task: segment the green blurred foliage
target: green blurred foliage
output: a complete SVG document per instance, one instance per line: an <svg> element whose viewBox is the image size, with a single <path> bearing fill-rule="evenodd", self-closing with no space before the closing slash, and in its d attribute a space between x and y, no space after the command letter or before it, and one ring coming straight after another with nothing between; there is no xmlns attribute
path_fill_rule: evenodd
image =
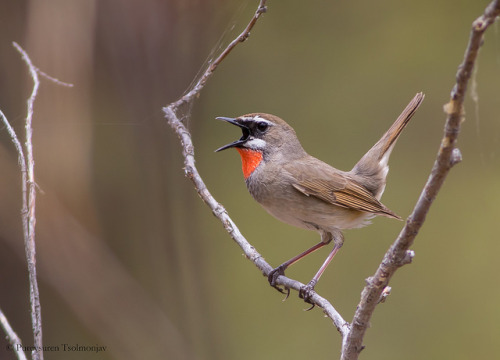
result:
<svg viewBox="0 0 500 360"><path fill-rule="evenodd" d="M31 85L25 68L10 42L18 41L42 70L76 86L68 90L43 81L35 109L34 134L37 180L44 191L38 199L38 257L45 345L75 344L108 346L104 354L48 352L47 359L269 359L336 358L340 352L340 335L318 309L303 313L306 306L294 293L286 302L244 257L183 176L180 145L162 117L161 107L178 98L213 56L243 29L257 5L257 1L188 0L111 2L50 0L44 1L0 2L0 106L18 132L22 134L25 101ZM445 118L442 108L447 101L466 46L472 21L484 11L487 1L381 1L377 2L269 1L267 11L250 35L221 65L200 96L185 112L193 134L198 168L213 195L223 204L246 237L272 265L277 265L320 240L318 234L290 227L269 216L246 192L236 152L213 153L214 149L240 136L237 130L213 119L217 116L235 116L251 112L269 112L282 117L294 127L307 152L341 169L348 170L383 133L417 91L423 91L427 98L394 149L384 203L404 218L410 214L431 169L439 145ZM496 339L500 336L497 281L499 244L496 226L500 196L500 124L497 105L500 88L500 43L497 23L488 30L469 92L477 93L479 101L466 98L466 117L458 143L465 160L453 169L432 208L414 246L415 262L401 269L391 281L392 295L375 311L362 359L491 358L496 352ZM31 344L27 277L24 263L20 216L20 186L15 154L5 130L0 132L1 187L0 231L0 305L25 344ZM371 275L404 223L379 217L369 227L345 232L346 243L318 284L317 291L330 300L348 322L352 318L365 278ZM312 255L290 269L287 274L306 283L328 254L326 249ZM0 359L14 358L1 341Z"/></svg>

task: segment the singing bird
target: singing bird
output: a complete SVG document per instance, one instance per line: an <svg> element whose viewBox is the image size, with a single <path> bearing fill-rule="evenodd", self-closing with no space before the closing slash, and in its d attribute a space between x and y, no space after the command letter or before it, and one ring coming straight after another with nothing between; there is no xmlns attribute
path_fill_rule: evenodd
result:
<svg viewBox="0 0 500 360"><path fill-rule="evenodd" d="M333 241L333 248L324 262L310 282L300 290L299 295L308 302L319 279L344 242L343 230L362 227L368 224L370 219L377 215L398 219L402 219L379 201L385 189L388 170L388 160L398 138L424 99L424 93L417 93L394 123L381 138L358 162L351 171L341 171L310 155L304 150L293 128L282 119L273 115L262 113L252 113L233 118L217 117L242 129L241 138L216 150L235 148L241 156L243 173L247 187L252 197L277 219L294 226L319 232L321 241L309 249L285 262L271 271L268 275L270 285L283 292L276 284L278 276L283 275L287 268L305 256Z"/></svg>

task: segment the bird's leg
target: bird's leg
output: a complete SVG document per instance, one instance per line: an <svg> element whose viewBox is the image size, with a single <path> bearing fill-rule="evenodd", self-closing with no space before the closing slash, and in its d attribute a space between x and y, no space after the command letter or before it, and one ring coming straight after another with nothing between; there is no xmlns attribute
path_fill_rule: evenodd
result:
<svg viewBox="0 0 500 360"><path fill-rule="evenodd" d="M273 287L281 293L289 295L289 288L285 293L285 290L277 285L276 282L278 277L284 274L285 270L290 266L298 261L307 255L315 251L328 244L329 241L324 243L323 239L321 242L315 245L309 249L296 256L285 262L279 266L269 272L268 276L268 280L271 286Z"/></svg>
<svg viewBox="0 0 500 360"><path fill-rule="evenodd" d="M310 300L313 294L315 286L326 269L338 251L339 251L343 244L343 236L340 231L334 234L326 233L322 233L322 238L327 236L334 237L334 246L333 248L318 271L309 283L300 289L299 293L299 297L303 299L306 303L311 303ZM311 310L314 307L314 303L313 306L307 310Z"/></svg>

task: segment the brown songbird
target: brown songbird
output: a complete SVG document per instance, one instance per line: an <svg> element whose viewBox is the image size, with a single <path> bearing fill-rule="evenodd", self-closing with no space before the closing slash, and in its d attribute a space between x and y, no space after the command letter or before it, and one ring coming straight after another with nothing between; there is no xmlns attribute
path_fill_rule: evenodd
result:
<svg viewBox="0 0 500 360"><path fill-rule="evenodd" d="M234 148L241 154L243 173L248 190L255 200L261 204L271 215L288 224L319 232L322 239L318 244L278 266L269 273L268 278L271 285L281 291L276 285L276 279L284 273L285 269L307 255L333 241L333 248L324 262L310 282L300 290L300 295L307 302L316 284L330 262L343 244L344 240L342 230L361 227L367 225L370 219L377 215L398 219L402 219L379 201L385 189L389 157L399 136L422 102L425 96L418 92L390 128L350 171L341 171L310 155L304 150L291 126L277 116L261 113L252 113L233 118L217 117L242 129L242 138L216 150Z"/></svg>

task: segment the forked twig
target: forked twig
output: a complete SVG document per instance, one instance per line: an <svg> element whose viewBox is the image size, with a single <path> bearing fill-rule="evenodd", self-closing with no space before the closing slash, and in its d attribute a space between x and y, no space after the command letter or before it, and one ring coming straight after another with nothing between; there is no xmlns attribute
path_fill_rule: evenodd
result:
<svg viewBox="0 0 500 360"><path fill-rule="evenodd" d="M37 70L28 55L15 41L13 45L22 56L22 58L28 67L33 83L33 88L30 96L27 101L27 115L25 121L25 135L24 152L14 131L2 113L2 118L12 139L17 151L22 174L22 217L26 256L28 267L30 290L30 296L31 312L34 341L33 359L38 360L43 360L43 351L41 310L37 278L36 263L35 236L35 231L36 219L35 215L36 203L36 187L34 171L34 164L32 140L32 124L34 105L40 83Z"/></svg>
<svg viewBox="0 0 500 360"><path fill-rule="evenodd" d="M0 119L4 124L18 154L18 162L21 170L22 182L22 218L24 243L29 275L32 327L34 339L32 356L34 360L43 360L42 324L40 299L37 279L35 237L36 215L35 217L37 185L35 181L34 160L32 137L33 133L32 125L34 109L34 105L40 84L39 78L39 74L53 82L59 85L72 87L72 84L65 83L42 72L34 65L25 50L15 42L12 44L21 55L23 60L26 64L33 82L33 86L31 94L27 101L27 114L25 120L25 141L23 146L19 138L6 117L0 109ZM5 318L2 312L1 316Z"/></svg>

